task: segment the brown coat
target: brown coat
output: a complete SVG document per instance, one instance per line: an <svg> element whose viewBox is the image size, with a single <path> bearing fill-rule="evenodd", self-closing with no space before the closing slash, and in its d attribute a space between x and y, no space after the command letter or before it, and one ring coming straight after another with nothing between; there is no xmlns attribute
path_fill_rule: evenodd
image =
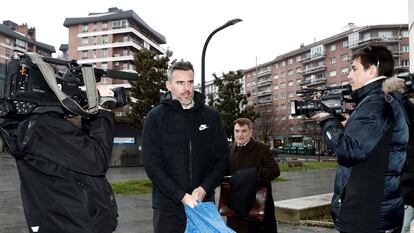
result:
<svg viewBox="0 0 414 233"><path fill-rule="evenodd" d="M270 150L269 145L257 141L252 138L244 147L237 147L234 143L231 148L230 163L230 174L233 174L240 169L256 167L257 169L257 185L268 187L269 193L266 203L265 212L265 219L262 223L227 217L227 225L239 233L272 233L277 232L276 219L274 213L274 205L271 187L271 181L280 175L280 170L278 165L274 158L274 156Z"/></svg>

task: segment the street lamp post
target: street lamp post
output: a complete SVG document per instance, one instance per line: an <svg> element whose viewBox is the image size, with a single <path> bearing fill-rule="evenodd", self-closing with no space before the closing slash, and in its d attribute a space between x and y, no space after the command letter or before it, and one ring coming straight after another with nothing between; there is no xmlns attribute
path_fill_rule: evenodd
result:
<svg viewBox="0 0 414 233"><path fill-rule="evenodd" d="M216 29L212 32L210 34L207 38L204 45L202 53L201 70L201 92L204 96L205 94L205 55L208 44L213 35L219 31L224 29L230 26L242 21L241 19L233 19L231 20L230 20L220 27Z"/></svg>

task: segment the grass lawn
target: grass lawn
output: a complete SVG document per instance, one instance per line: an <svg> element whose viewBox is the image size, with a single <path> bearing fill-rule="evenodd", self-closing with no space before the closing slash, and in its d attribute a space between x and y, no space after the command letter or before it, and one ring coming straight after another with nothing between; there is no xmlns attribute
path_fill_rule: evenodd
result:
<svg viewBox="0 0 414 233"><path fill-rule="evenodd" d="M112 187L114 193L118 195L132 195L148 193L152 192L152 182L148 179L142 179L138 180L134 180L115 182L110 183ZM300 167L289 168L289 172L292 171L300 171L304 169L304 168L312 170L313 169L337 168L337 162L309 162L304 164L305 167L302 168ZM287 171L287 163L279 163L281 171ZM275 182L284 182L289 180L287 179L278 177L272 181Z"/></svg>

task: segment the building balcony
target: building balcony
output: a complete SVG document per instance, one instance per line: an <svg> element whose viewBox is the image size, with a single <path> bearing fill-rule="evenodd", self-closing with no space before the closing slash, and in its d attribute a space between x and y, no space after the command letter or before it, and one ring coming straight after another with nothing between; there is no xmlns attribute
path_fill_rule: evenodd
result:
<svg viewBox="0 0 414 233"><path fill-rule="evenodd" d="M270 79L262 79L264 80L259 80L256 84L257 87L267 86L272 84L272 80Z"/></svg>
<svg viewBox="0 0 414 233"><path fill-rule="evenodd" d="M270 90L265 90L267 91L262 91L258 92L257 96L262 97L260 96L265 96L273 94L272 93L272 91Z"/></svg>
<svg viewBox="0 0 414 233"><path fill-rule="evenodd" d="M321 53L315 54L310 57L308 57L308 59L300 61L304 64L308 63L322 59L326 58L326 53L325 52Z"/></svg>
<svg viewBox="0 0 414 233"><path fill-rule="evenodd" d="M267 75L271 75L271 69L267 69L259 72L255 75L256 77L257 78L262 77Z"/></svg>
<svg viewBox="0 0 414 233"><path fill-rule="evenodd" d="M321 85L322 84L326 84L327 79L325 76L324 78L320 78L313 80L307 84L308 87L313 86Z"/></svg>
<svg viewBox="0 0 414 233"><path fill-rule="evenodd" d="M372 37L363 39L349 43L348 48L350 49L354 49L359 48L365 46L370 42L376 42L389 43L393 43L400 42L402 38L401 36L394 36L390 37Z"/></svg>
<svg viewBox="0 0 414 233"><path fill-rule="evenodd" d="M317 65L319 66L315 66L307 69L301 72L302 75L307 75L323 71L327 70L326 69L326 65Z"/></svg>

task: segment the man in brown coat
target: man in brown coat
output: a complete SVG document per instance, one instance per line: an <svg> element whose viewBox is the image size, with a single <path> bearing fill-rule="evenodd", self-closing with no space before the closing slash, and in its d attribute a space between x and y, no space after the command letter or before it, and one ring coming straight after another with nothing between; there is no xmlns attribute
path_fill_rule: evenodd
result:
<svg viewBox="0 0 414 233"><path fill-rule="evenodd" d="M272 195L271 181L280 175L280 170L270 150L269 146L252 138L252 122L246 118L239 118L234 121L234 133L235 143L231 146L230 165L230 174L233 176L241 171L252 170L256 173L255 177L256 186L268 187L268 195L265 206L265 216L263 222L259 222L251 221L240 218L227 217L227 225L237 232L240 233L260 233L272 233L277 232L274 203Z"/></svg>

